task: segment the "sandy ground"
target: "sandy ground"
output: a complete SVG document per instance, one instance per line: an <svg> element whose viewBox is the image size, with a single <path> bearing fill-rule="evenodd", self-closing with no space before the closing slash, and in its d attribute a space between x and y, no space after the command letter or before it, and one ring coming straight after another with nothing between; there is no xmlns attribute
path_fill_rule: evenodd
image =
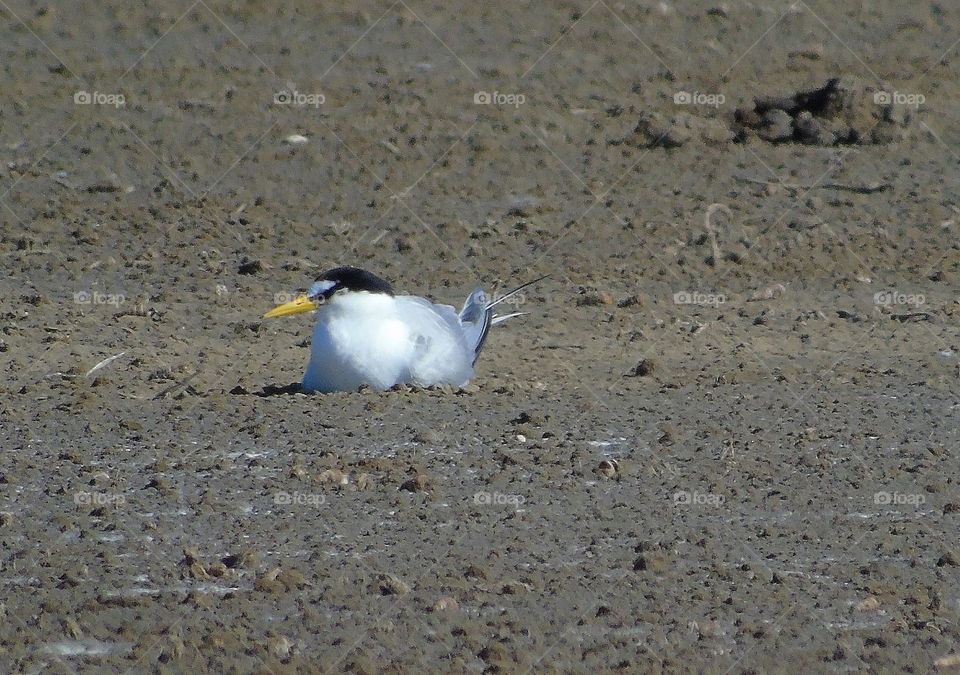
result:
<svg viewBox="0 0 960 675"><path fill-rule="evenodd" d="M528 672L926 672L960 665L958 515L960 199L956 178L960 150L959 11L947 2L643 2L632 3L359 3L352 9L258 2L107 8L101 3L11 3L0 10L5 83L0 125L0 315L0 670L7 672ZM550 273L510 308L530 313L495 329L468 388L306 395L295 389L308 355L310 316L264 321L262 313L340 263L367 267L405 291L457 305L478 282L493 292ZM851 85L854 98L813 114L786 102L767 110L754 102L822 88L833 77Z"/></svg>

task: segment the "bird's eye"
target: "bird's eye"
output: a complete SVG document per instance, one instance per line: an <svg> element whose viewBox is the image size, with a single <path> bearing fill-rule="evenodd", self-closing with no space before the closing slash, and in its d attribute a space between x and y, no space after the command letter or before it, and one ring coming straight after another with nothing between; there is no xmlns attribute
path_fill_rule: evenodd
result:
<svg viewBox="0 0 960 675"><path fill-rule="evenodd" d="M327 280L320 280L311 285L307 293L308 298L316 302L322 302L334 292L337 287L337 283Z"/></svg>

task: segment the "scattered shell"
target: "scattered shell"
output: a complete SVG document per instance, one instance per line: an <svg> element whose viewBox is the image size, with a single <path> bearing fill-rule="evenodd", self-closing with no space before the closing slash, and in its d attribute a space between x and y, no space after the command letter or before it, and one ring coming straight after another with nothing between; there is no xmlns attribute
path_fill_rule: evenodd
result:
<svg viewBox="0 0 960 675"><path fill-rule="evenodd" d="M601 461L596 470L596 473L598 473L609 478L612 478L620 473L620 466L618 460L614 459L607 459L602 461Z"/></svg>
<svg viewBox="0 0 960 675"><path fill-rule="evenodd" d="M811 60L818 60L822 58L824 54L824 48L822 44L816 43L792 51L788 53L788 57L799 58L803 58Z"/></svg>
<svg viewBox="0 0 960 675"><path fill-rule="evenodd" d="M934 661L934 666L939 669L956 668L960 667L960 654L950 654L939 658Z"/></svg>
<svg viewBox="0 0 960 675"><path fill-rule="evenodd" d="M442 442L442 435L433 429L425 428L415 433L412 440L417 443L436 444Z"/></svg>
<svg viewBox="0 0 960 675"><path fill-rule="evenodd" d="M507 595L516 595L532 591L534 588L532 584L527 583L515 580L508 580L501 586L501 593Z"/></svg>
<svg viewBox="0 0 960 675"><path fill-rule="evenodd" d="M410 591L410 586L396 576L391 574L381 575L378 580L380 592L384 595L404 595Z"/></svg>
<svg viewBox="0 0 960 675"><path fill-rule="evenodd" d="M576 303L577 306L588 306L611 305L615 304L615 299L609 292L602 291L598 292L585 292L577 298Z"/></svg>
<svg viewBox="0 0 960 675"><path fill-rule="evenodd" d="M485 569L479 566L475 565L471 565L464 571L464 577L466 578L487 579L487 574Z"/></svg>
<svg viewBox="0 0 960 675"><path fill-rule="evenodd" d="M218 562L207 566L205 570L206 574L211 577L217 578L221 577L225 575L227 571L227 566L222 562Z"/></svg>
<svg viewBox="0 0 960 675"><path fill-rule="evenodd" d="M300 571L296 569L291 569L283 569L277 579L281 583L288 589L297 589L311 586L312 585Z"/></svg>
<svg viewBox="0 0 960 675"><path fill-rule="evenodd" d="M422 492L429 491L432 487L430 479L426 474L418 473L415 477L405 482L400 486L399 490L413 492Z"/></svg>
<svg viewBox="0 0 960 675"><path fill-rule="evenodd" d="M317 478L318 482L341 485L347 485L349 482L349 478L347 474L337 469L327 469L319 474Z"/></svg>
<svg viewBox="0 0 960 675"><path fill-rule="evenodd" d="M265 573L255 582L254 587L257 591L268 593L277 593L282 592L285 588L284 584L277 580L282 572L281 567L276 567Z"/></svg>
<svg viewBox="0 0 960 675"><path fill-rule="evenodd" d="M202 564L198 562L193 562L189 567L189 574L191 578L198 579L208 579L209 575L206 570L206 569Z"/></svg>
<svg viewBox="0 0 960 675"><path fill-rule="evenodd" d="M276 635L267 638L266 643L266 647L270 654L280 659L287 658L290 654L292 644L290 640L284 636L280 635Z"/></svg>
<svg viewBox="0 0 960 675"><path fill-rule="evenodd" d="M301 480L305 478L307 474L307 471L303 463L301 458L297 457L294 461L290 471L290 477L295 478Z"/></svg>
<svg viewBox="0 0 960 675"><path fill-rule="evenodd" d="M238 554L231 554L224 557L221 562L228 568L233 569L254 569L260 566L260 555L253 549L248 549Z"/></svg>
<svg viewBox="0 0 960 675"><path fill-rule="evenodd" d="M774 283L762 289L759 289L753 292L750 299L753 300L764 300L776 298L785 293L786 289L784 285L779 283Z"/></svg>
<svg viewBox="0 0 960 675"><path fill-rule="evenodd" d="M454 611L459 609L459 605L456 599L448 596L445 596L438 599L431 608L433 612Z"/></svg>
<svg viewBox="0 0 960 675"><path fill-rule="evenodd" d="M200 555L197 548L192 546L187 546L183 548L183 554L184 558L182 562L183 564L188 566L196 563L200 561Z"/></svg>
<svg viewBox="0 0 960 675"><path fill-rule="evenodd" d="M66 634L73 639L80 639L83 637L83 633L76 620L71 617L63 619L63 626Z"/></svg>

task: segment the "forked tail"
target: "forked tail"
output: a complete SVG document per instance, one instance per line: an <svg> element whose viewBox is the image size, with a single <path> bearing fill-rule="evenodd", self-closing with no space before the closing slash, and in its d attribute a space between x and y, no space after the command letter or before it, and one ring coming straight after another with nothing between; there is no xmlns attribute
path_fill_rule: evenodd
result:
<svg viewBox="0 0 960 675"><path fill-rule="evenodd" d="M531 281L527 282L490 302L488 302L485 294L481 287L476 288L467 299L459 315L460 323L465 337L474 354L473 363L475 363L484 344L491 326L526 313L518 312L494 317L493 308L498 304L510 298L523 289L536 283L550 275L545 275Z"/></svg>

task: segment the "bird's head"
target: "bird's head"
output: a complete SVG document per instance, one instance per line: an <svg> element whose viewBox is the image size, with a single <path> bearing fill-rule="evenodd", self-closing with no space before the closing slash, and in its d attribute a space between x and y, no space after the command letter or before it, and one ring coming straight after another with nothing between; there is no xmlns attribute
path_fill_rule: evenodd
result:
<svg viewBox="0 0 960 675"><path fill-rule="evenodd" d="M381 293L391 296L395 293L388 282L365 270L359 268L346 266L333 269L324 273L315 280L306 293L289 302L280 305L265 314L263 318L273 318L317 310L338 295L351 292Z"/></svg>

